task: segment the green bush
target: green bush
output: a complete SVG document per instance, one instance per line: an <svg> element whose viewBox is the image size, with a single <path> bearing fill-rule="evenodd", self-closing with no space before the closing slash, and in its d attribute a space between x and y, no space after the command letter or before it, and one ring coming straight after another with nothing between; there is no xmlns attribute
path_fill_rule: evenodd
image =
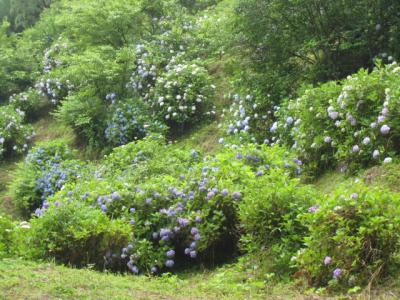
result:
<svg viewBox="0 0 400 300"><path fill-rule="evenodd" d="M319 171L339 165L344 170L348 169L354 170L380 162L389 163L398 152L400 148L400 123L397 117L399 113L399 98L400 68L394 63L385 67L377 67L373 72L369 73L365 70L361 70L356 74L338 83L330 82L313 89L306 90L300 98L289 101L286 108L281 109L279 113L280 121L276 123L276 129L281 140L294 148L303 159L310 169Z"/></svg>
<svg viewBox="0 0 400 300"><path fill-rule="evenodd" d="M5 156L9 156L15 154L20 154L28 150L28 145L34 135L33 127L28 124L24 124L25 113L21 110L17 109L10 105L5 106L0 106L0 160Z"/></svg>
<svg viewBox="0 0 400 300"><path fill-rule="evenodd" d="M308 228L309 234L305 239L305 247L300 250L294 261L301 272L314 286L327 286L331 288L346 287L352 287L366 284L370 282L378 282L390 274L394 274L398 271L400 260L400 224L399 220L400 200L399 195L378 189L372 189L360 184L354 186L350 189L339 189L325 201L319 201L307 212L303 213L300 217L301 222Z"/></svg>
<svg viewBox="0 0 400 300"><path fill-rule="evenodd" d="M25 112L26 116L31 119L36 116L40 115L41 110L45 108L45 104L43 99L40 95L37 90L30 88L26 91L18 94L11 95L9 100L10 104L15 108Z"/></svg>
<svg viewBox="0 0 400 300"><path fill-rule="evenodd" d="M244 191L247 182L279 168L286 169L283 173L295 174L298 166L291 155L284 148L252 145L240 147L226 148L214 156L203 157L195 150L184 149L171 145L164 145L162 140L148 138L141 141L124 145L114 150L97 169L95 173L88 173L75 182L66 185L64 189L49 199L49 203L76 201L100 209L112 219L121 220L134 228L135 236L121 251L121 261L125 263L132 272L162 272L173 267L181 267L200 262L208 263L221 261L231 256L237 250L238 230L238 205L246 195Z"/></svg>
<svg viewBox="0 0 400 300"><path fill-rule="evenodd" d="M314 83L323 81L340 79L355 72L360 68L372 68L374 59L381 57L387 62L392 62L400 57L398 32L399 16L396 12L400 7L399 1L389 0L381 2L372 2L365 0L328 2L323 0L305 0L297 1L275 0L242 0L237 2L236 9L236 23L235 30L238 44L245 59L243 65L245 69L240 76L240 80L247 78L248 87L253 89L253 93L258 93L267 101L271 101L265 98L269 93L277 106L281 97L287 96L296 91L300 83Z"/></svg>
<svg viewBox="0 0 400 300"><path fill-rule="evenodd" d="M32 212L41 207L44 200L61 188L67 181L75 178L74 174L81 168L77 162L66 162L63 166L63 162L73 158L74 154L62 139L49 142L44 142L31 149L24 161L19 163L10 187L12 194L13 202L24 217L29 217ZM73 166L68 169L67 164ZM65 169L69 170L68 173Z"/></svg>
<svg viewBox="0 0 400 300"><path fill-rule="evenodd" d="M35 258L54 258L59 262L76 266L87 266L93 264L100 269L108 268L115 269L120 269L120 265L115 262L119 256L119 252L122 247L126 245L132 234L130 226L119 220L112 221L100 211L78 203L56 203L50 207L42 217L32 219L31 224L30 234L27 241L31 246L30 255Z"/></svg>
<svg viewBox="0 0 400 300"><path fill-rule="evenodd" d="M184 63L175 63L167 65L167 72L158 78L154 88L150 93L152 108L158 118L171 126L188 125L192 125L203 117L210 105L213 94L213 89L211 83L211 79L206 69L198 65L194 62L186 62Z"/></svg>
<svg viewBox="0 0 400 300"><path fill-rule="evenodd" d="M13 238L13 233L15 226L13 222L12 222L10 218L0 213L0 259L6 257L10 256L12 248Z"/></svg>
<svg viewBox="0 0 400 300"><path fill-rule="evenodd" d="M272 169L270 173L252 180L247 183L244 190L244 199L240 204L239 217L240 215L240 225L243 230L242 241L244 249L253 254L262 252L269 253L269 271L277 273L281 275L290 272L290 259L303 244L304 237L307 236L307 227L298 219L298 215L304 212L319 198L316 192L312 188L301 185L297 179L291 179L282 169Z"/></svg>

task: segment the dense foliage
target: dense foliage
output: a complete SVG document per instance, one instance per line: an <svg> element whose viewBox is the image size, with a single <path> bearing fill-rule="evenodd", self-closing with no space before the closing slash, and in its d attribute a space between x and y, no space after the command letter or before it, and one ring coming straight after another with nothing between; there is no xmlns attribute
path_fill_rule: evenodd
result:
<svg viewBox="0 0 400 300"><path fill-rule="evenodd" d="M94 265L97 269L156 275L194 266L216 264L246 253L253 275L263 282L272 278L296 280L318 290L355 289L399 274L399 194L381 189L374 190L362 184L338 188L332 183L329 196L304 183L333 168L353 175L370 166L397 162L400 148L400 66L395 62L399 57L399 1L241 0L114 0L72 0L44 1L0 0L0 19L6 18L0 27L0 154L2 161L26 155L17 165L7 191L19 215L26 220L18 225L0 213L0 257L16 255L36 259L53 259L61 263L82 267ZM56 134L34 136L34 128L47 133L53 130L44 128L50 120L72 130L73 139L52 139ZM97 159L90 162L82 160L88 157Z"/></svg>

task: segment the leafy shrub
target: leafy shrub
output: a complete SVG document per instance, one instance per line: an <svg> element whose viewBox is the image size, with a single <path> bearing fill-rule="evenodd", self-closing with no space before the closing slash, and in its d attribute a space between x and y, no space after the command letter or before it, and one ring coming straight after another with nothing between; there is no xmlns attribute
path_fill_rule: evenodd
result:
<svg viewBox="0 0 400 300"><path fill-rule="evenodd" d="M310 167L319 170L340 164L343 169L356 169L380 162L390 162L393 155L397 154L400 146L400 124L397 117L399 113L398 106L398 100L400 76L400 69L396 63L383 67L379 67L369 74L366 70L362 70L338 84L334 82L325 83L320 87L306 90L300 98L288 102L287 109L279 112L280 121L275 124L277 131L282 133L280 137L283 141L293 146Z"/></svg>
<svg viewBox="0 0 400 300"><path fill-rule="evenodd" d="M151 119L148 107L139 99L132 100L128 99L127 100L119 102L112 106L113 113L107 123L107 127L105 131L105 135L108 142L112 145L117 146L126 144L131 141L139 140L150 134L148 133L154 134L158 132L162 135L166 132L166 126L162 123Z"/></svg>
<svg viewBox="0 0 400 300"><path fill-rule="evenodd" d="M35 89L30 88L26 91L21 93L12 95L9 100L10 104L17 109L24 111L28 118L36 116L36 115L41 112L39 111L44 108L44 103L43 99Z"/></svg>
<svg viewBox="0 0 400 300"><path fill-rule="evenodd" d="M0 258L2 258L10 255L11 250L12 246L12 236L15 225L13 223L10 218L2 214L0 214Z"/></svg>
<svg viewBox="0 0 400 300"><path fill-rule="evenodd" d="M94 173L83 177L75 183L67 184L63 190L55 194L49 201L50 203L74 201L78 201L101 210L110 218L121 220L133 227L135 234L133 240L122 249L120 258L133 273L144 272L158 272L193 263L225 259L236 250L238 216L238 205L245 195L243 191L247 180L258 178L276 168L284 168L288 174L295 174L298 167L292 156L279 147L270 148L266 146L259 148L253 144L245 147L227 148L216 155L201 159L200 153L164 145L162 141L148 138L144 140L118 147Z"/></svg>
<svg viewBox="0 0 400 300"><path fill-rule="evenodd" d="M386 62L391 62L399 56L398 43L398 23L399 17L396 12L399 8L399 1L371 2L365 0L332 2L307 0L292 2L281 0L243 0L236 3L236 25L234 29L237 34L237 43L242 47L241 52L246 57L244 74L249 73L249 76L240 76L247 78L248 86L265 97L269 94L277 106L280 99L295 92L300 83L312 83L330 80L337 80L355 72L360 68L372 68L374 59L382 56ZM382 15L379 11L386 11Z"/></svg>
<svg viewBox="0 0 400 300"><path fill-rule="evenodd" d="M1 54L0 59L0 103L4 103L12 95L20 92L31 85L34 81L38 70L38 63L32 53L32 46L28 41L18 37L17 35L8 33L9 23L0 21L0 50Z"/></svg>
<svg viewBox="0 0 400 300"><path fill-rule="evenodd" d="M187 124L191 125L198 120L202 118L211 100L213 93L213 89L211 85L211 79L208 74L207 70L194 63L170 64L166 66L167 72L162 76L158 78L154 88L150 95L153 110L159 119L165 121L170 125L183 125Z"/></svg>
<svg viewBox="0 0 400 300"><path fill-rule="evenodd" d="M280 274L284 274L290 271L289 267L291 258L303 244L303 240L307 233L307 228L298 218L299 214L307 210L318 198L317 193L309 187L301 185L297 179L292 179L281 169L272 169L270 173L259 177L258 179L249 181L244 190L244 199L240 204L240 208L239 213L241 225L245 233L242 237L244 249L254 254L262 252L269 253L269 262L273 264L269 265L269 270Z"/></svg>
<svg viewBox="0 0 400 300"><path fill-rule="evenodd" d="M301 221L309 229L309 234L305 240L305 246L297 255L295 260L298 267L311 283L317 286L329 286L334 289L341 286L348 287L365 284L372 281L378 281L398 269L400 248L399 223L399 209L400 200L398 194L387 192L383 190L371 189L360 184L350 189L339 189L325 201L317 203L300 217Z"/></svg>
<svg viewBox="0 0 400 300"><path fill-rule="evenodd" d="M33 126L24 123L25 114L22 110L16 109L10 105L6 106L0 106L0 158L7 155L14 154L14 153L19 154L24 152L28 150L28 145L34 135Z"/></svg>
<svg viewBox="0 0 400 300"><path fill-rule="evenodd" d="M132 234L129 226L118 220L112 221L105 215L99 211L83 205L75 203L66 203L58 204L56 203L49 208L43 216L32 219L30 233L28 240L31 246L30 255L36 258L54 258L59 262L76 266L86 266L93 263L98 269L109 268L119 268L118 264L115 263L119 250L126 244Z"/></svg>
<svg viewBox="0 0 400 300"><path fill-rule="evenodd" d="M19 163L12 183L10 189L13 194L13 201L23 216L27 217L36 209L41 207L43 200L45 200L56 191L62 188L65 182L72 179L75 179L77 171L81 167L80 164L74 161L63 161L73 158L73 153L62 140L57 140L50 142L44 142L31 149L23 162Z"/></svg>

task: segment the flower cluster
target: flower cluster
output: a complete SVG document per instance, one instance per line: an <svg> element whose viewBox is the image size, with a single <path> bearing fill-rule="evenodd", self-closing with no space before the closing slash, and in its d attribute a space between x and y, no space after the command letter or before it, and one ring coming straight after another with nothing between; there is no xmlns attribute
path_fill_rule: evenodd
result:
<svg viewBox="0 0 400 300"><path fill-rule="evenodd" d="M43 78L35 84L35 86L41 96L48 98L51 103L55 105L59 103L63 98L67 96L74 87L69 80L62 82L61 80L52 78Z"/></svg>
<svg viewBox="0 0 400 300"><path fill-rule="evenodd" d="M328 164L343 163L342 169L355 169L362 165L374 164L380 161L387 163L392 161L392 155L396 153L400 142L398 135L400 124L396 117L399 113L398 104L398 97L400 77L400 68L394 63L385 67L378 67L370 74L365 71L361 71L354 76L350 76L339 84L332 82L325 84L318 88L307 90L300 98L289 101L287 107L278 113L280 119L271 130L285 143L290 145L307 162L313 164L318 163L320 168Z"/></svg>
<svg viewBox="0 0 400 300"><path fill-rule="evenodd" d="M133 103L129 102L131 101L115 104L113 108L114 110L110 120L107 123L107 127L105 130L105 137L110 144L117 146L126 144L129 142L141 139L151 133L155 134L156 133L163 134L165 130L165 126L161 123L157 121L152 121L149 116L148 112L144 105L138 100Z"/></svg>
<svg viewBox="0 0 400 300"><path fill-rule="evenodd" d="M167 72L158 78L155 87L151 92L150 101L153 111L160 119L168 123L179 124L193 123L196 119L200 119L203 115L207 113L208 104L213 94L213 87L210 78L206 69L195 63L176 63L173 59L166 67ZM215 110L211 110L211 114L215 114Z"/></svg>
<svg viewBox="0 0 400 300"><path fill-rule="evenodd" d="M6 154L17 153L22 153L28 150L28 145L34 136L33 126L24 123L25 113L19 109L15 109L11 104L6 106L0 106L0 157Z"/></svg>

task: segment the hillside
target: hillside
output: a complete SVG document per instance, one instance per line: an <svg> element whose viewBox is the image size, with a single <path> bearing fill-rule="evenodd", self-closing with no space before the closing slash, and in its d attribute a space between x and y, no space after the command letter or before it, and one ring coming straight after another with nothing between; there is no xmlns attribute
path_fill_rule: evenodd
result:
<svg viewBox="0 0 400 300"><path fill-rule="evenodd" d="M400 52L398 1L371 2L366 0L332 2L308 0L295 1L273 0L29 0L0 0L0 183L0 299L398 299L400 294L400 67L397 62Z"/></svg>

